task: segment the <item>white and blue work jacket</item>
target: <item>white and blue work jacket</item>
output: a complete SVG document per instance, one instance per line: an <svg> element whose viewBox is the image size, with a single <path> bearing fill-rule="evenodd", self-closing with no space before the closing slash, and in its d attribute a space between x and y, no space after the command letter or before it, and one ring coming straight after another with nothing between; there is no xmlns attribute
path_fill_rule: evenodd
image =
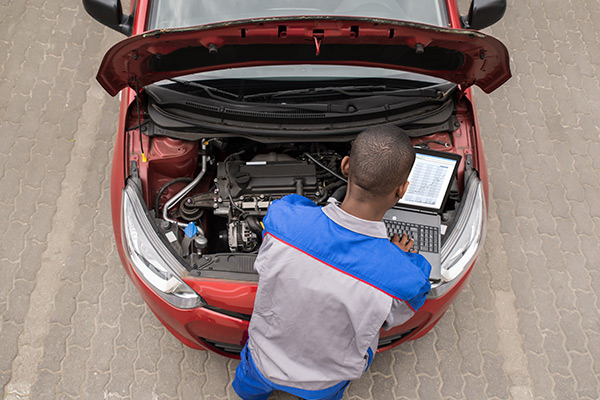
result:
<svg viewBox="0 0 600 400"><path fill-rule="evenodd" d="M297 195L290 195L272 203L263 222L265 228L263 242L255 263L255 268L259 275L259 284L249 330L248 346L256 365L264 376L276 384L311 390L320 390L361 376L377 347L380 328L386 329L405 323L423 304L431 286L428 280L431 267L422 255L405 252L389 241L384 223L360 219L345 212L334 201L322 208L307 198Z"/></svg>

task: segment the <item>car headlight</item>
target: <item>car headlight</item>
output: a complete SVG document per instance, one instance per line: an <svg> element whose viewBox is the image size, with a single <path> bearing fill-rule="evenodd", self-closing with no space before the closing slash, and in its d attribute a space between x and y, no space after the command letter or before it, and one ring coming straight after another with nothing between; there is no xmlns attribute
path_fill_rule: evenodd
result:
<svg viewBox="0 0 600 400"><path fill-rule="evenodd" d="M123 190L122 213L122 234L126 253L133 267L137 273L157 294L174 307L186 309L199 307L206 304L202 298L181 279L187 273L186 269L160 238L149 218L147 210L135 185L129 182Z"/></svg>
<svg viewBox="0 0 600 400"><path fill-rule="evenodd" d="M482 182L474 171L467 179L463 199L456 222L448 237L441 248L441 266L442 282L437 285L433 285L429 297L433 298L441 296L454 286L458 279L475 260L483 246L486 232L487 216Z"/></svg>

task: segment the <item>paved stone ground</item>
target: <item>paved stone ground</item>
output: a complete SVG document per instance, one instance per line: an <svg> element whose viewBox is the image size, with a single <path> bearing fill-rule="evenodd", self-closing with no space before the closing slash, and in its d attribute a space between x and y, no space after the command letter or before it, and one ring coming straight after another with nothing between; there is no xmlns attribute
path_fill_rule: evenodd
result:
<svg viewBox="0 0 600 400"><path fill-rule="evenodd" d="M596 398L600 397L600 138L600 90L596 76L600 73L600 3L593 0L528 0L521 2L511 1L504 20L488 30L510 48L514 78L490 96L475 92L488 160L491 185L488 238L469 284L435 329L423 338L376 357L370 372L350 386L347 399L547 399ZM0 229L0 379L5 399L83 398L88 399L235 399L229 385L237 362L182 346L157 321L123 274L113 242L109 204L109 168L118 102L103 92L93 78L105 49L122 37L92 21L76 0L1 0L0 11L0 221L5 221Z"/></svg>

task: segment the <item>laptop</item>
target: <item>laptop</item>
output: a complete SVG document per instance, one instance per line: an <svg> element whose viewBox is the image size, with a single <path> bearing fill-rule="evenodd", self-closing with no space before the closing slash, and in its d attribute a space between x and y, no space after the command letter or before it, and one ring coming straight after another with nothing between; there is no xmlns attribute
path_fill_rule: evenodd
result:
<svg viewBox="0 0 600 400"><path fill-rule="evenodd" d="M429 279L433 281L441 281L441 238L442 230L440 214L450 193L450 189L461 159L460 155L426 149L415 148L416 158L408 179L410 183L406 193L403 198L398 201L397 205L387 211L382 220L386 225L390 239L395 232L400 238L404 232L414 240L413 249L427 259L432 267Z"/></svg>

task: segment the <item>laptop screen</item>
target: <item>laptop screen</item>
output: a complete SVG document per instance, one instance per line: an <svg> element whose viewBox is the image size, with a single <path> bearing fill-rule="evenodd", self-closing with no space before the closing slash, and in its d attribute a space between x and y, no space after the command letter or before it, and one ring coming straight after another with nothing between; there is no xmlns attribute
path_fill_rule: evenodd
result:
<svg viewBox="0 0 600 400"><path fill-rule="evenodd" d="M415 162L408 178L409 184L408 189L403 198L398 201L398 205L405 207L414 208L432 211L441 211L450 191L450 186L462 157L456 154L415 148L416 156Z"/></svg>

